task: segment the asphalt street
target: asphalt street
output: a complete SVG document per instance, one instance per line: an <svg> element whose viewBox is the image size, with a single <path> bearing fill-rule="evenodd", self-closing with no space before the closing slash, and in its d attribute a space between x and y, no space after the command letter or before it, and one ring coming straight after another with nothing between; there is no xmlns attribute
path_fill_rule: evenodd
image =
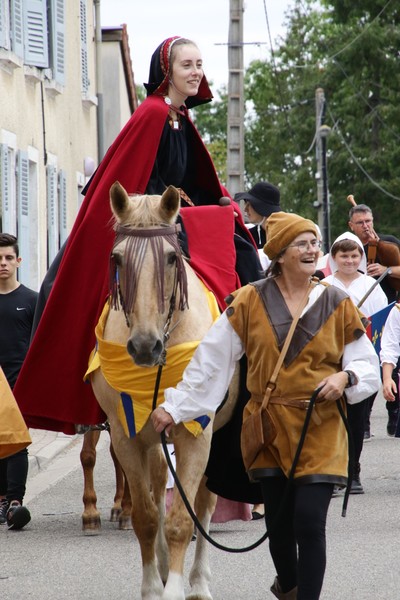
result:
<svg viewBox="0 0 400 600"><path fill-rule="evenodd" d="M32 514L32 522L21 532L8 531L4 526L0 526L0 600L66 600L72 598L87 600L139 600L140 574L141 570L139 548L133 532L121 532L107 518L113 495L113 476L107 434L103 433L100 440L96 474L98 504L103 516L102 534L92 537L85 537L81 530L80 516L82 511L82 475L79 462L81 437L65 438L56 434L42 434L41 443L37 438L31 449L31 466L26 500ZM365 495L351 496L346 518L341 517L341 498L332 499L327 527L328 563L321 600L355 599L360 600L395 600L400 598L400 579L399 575L400 553L399 535L400 529L399 507L400 497L400 440L386 436L386 412L382 398L377 397L372 417L373 439L363 447L361 479L365 489ZM274 578L274 570L266 543L249 554L232 554L210 547L213 599L218 600L262 600L273 597L268 589ZM260 537L264 528L263 522L234 521L224 524L212 524L211 533L221 543L235 547L248 545ZM187 573L194 551L194 543L188 550Z"/></svg>

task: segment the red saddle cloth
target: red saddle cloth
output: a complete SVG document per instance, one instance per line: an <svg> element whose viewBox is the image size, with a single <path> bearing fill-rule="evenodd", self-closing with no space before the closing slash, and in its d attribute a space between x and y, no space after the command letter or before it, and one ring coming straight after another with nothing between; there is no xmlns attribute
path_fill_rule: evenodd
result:
<svg viewBox="0 0 400 600"><path fill-rule="evenodd" d="M236 262L236 251L234 243L234 234L235 224L234 209L232 205L222 207L213 205L183 208L180 212L187 235L190 255L190 264L205 284L215 294L221 311L226 308L225 298L233 291L240 287L240 280L235 270Z"/></svg>
<svg viewBox="0 0 400 600"><path fill-rule="evenodd" d="M114 236L111 228L104 228L104 216L94 213L91 219L103 223L98 235L104 235L103 244L97 243L98 269L87 271L79 277L79 289L71 290L77 271L85 269L85 256L94 240L80 229L78 218L72 244L68 243L48 302L14 389L15 396L28 427L58 431L68 434L75 434L75 424L95 424L103 422L106 417L100 408L89 384L83 381L90 353L95 344L94 330L106 299L108 283L108 272L107 267L109 250ZM225 308L224 298L240 285L235 270L236 251L234 245L234 235L235 219L233 206L211 206L182 208L182 216L187 233L192 266L210 290L215 292L221 310Z"/></svg>

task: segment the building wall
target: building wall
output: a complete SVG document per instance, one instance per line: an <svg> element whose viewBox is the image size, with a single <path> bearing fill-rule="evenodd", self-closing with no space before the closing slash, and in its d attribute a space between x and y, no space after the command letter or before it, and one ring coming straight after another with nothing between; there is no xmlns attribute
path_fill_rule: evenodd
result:
<svg viewBox="0 0 400 600"><path fill-rule="evenodd" d="M0 0L0 207L1 229L18 235L23 265L20 270L20 281L37 290L50 263L71 229L81 200L80 192L90 173L83 165L97 167L96 61L93 0L36 0L34 6L43 9L38 19L43 18L43 45L39 56L27 54L26 47L30 32L27 11L30 4L28 0ZM22 18L24 44L18 46L12 35L12 14L9 10L10 5ZM58 45L56 53L51 46L56 38Z"/></svg>
<svg viewBox="0 0 400 600"><path fill-rule="evenodd" d="M103 91L104 123L104 140L105 150L109 147L129 119L133 111L137 106L136 90L129 88L134 87L133 73L129 51L128 38L126 26L110 27L104 26L102 32L102 69Z"/></svg>

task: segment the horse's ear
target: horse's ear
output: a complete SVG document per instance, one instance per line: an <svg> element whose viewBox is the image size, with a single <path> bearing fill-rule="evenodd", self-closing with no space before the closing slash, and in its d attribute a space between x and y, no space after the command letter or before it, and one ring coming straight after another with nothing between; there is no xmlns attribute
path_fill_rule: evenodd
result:
<svg viewBox="0 0 400 600"><path fill-rule="evenodd" d="M126 211L129 206L129 197L126 191L122 185L117 181L110 187L110 201L112 210L114 214L118 219L122 219Z"/></svg>
<svg viewBox="0 0 400 600"><path fill-rule="evenodd" d="M166 220L170 222L176 217L179 211L180 205L180 195L178 189L171 185L170 184L163 194L161 198L160 208L163 213Z"/></svg>

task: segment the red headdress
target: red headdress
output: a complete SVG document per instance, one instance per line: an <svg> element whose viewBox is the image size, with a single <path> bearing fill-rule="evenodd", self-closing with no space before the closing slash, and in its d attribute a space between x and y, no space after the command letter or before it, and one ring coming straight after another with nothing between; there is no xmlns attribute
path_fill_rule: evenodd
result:
<svg viewBox="0 0 400 600"><path fill-rule="evenodd" d="M144 84L147 91L147 95L159 95L164 96L167 94L168 88L170 82L169 77L171 64L170 63L171 51L174 44L179 40L185 40L185 43L194 43L179 36L175 36L167 39L161 43L155 51L152 56L149 73L149 82ZM192 107L212 101L213 96L205 75L203 75L198 92L195 96L188 97L185 103L188 109Z"/></svg>

